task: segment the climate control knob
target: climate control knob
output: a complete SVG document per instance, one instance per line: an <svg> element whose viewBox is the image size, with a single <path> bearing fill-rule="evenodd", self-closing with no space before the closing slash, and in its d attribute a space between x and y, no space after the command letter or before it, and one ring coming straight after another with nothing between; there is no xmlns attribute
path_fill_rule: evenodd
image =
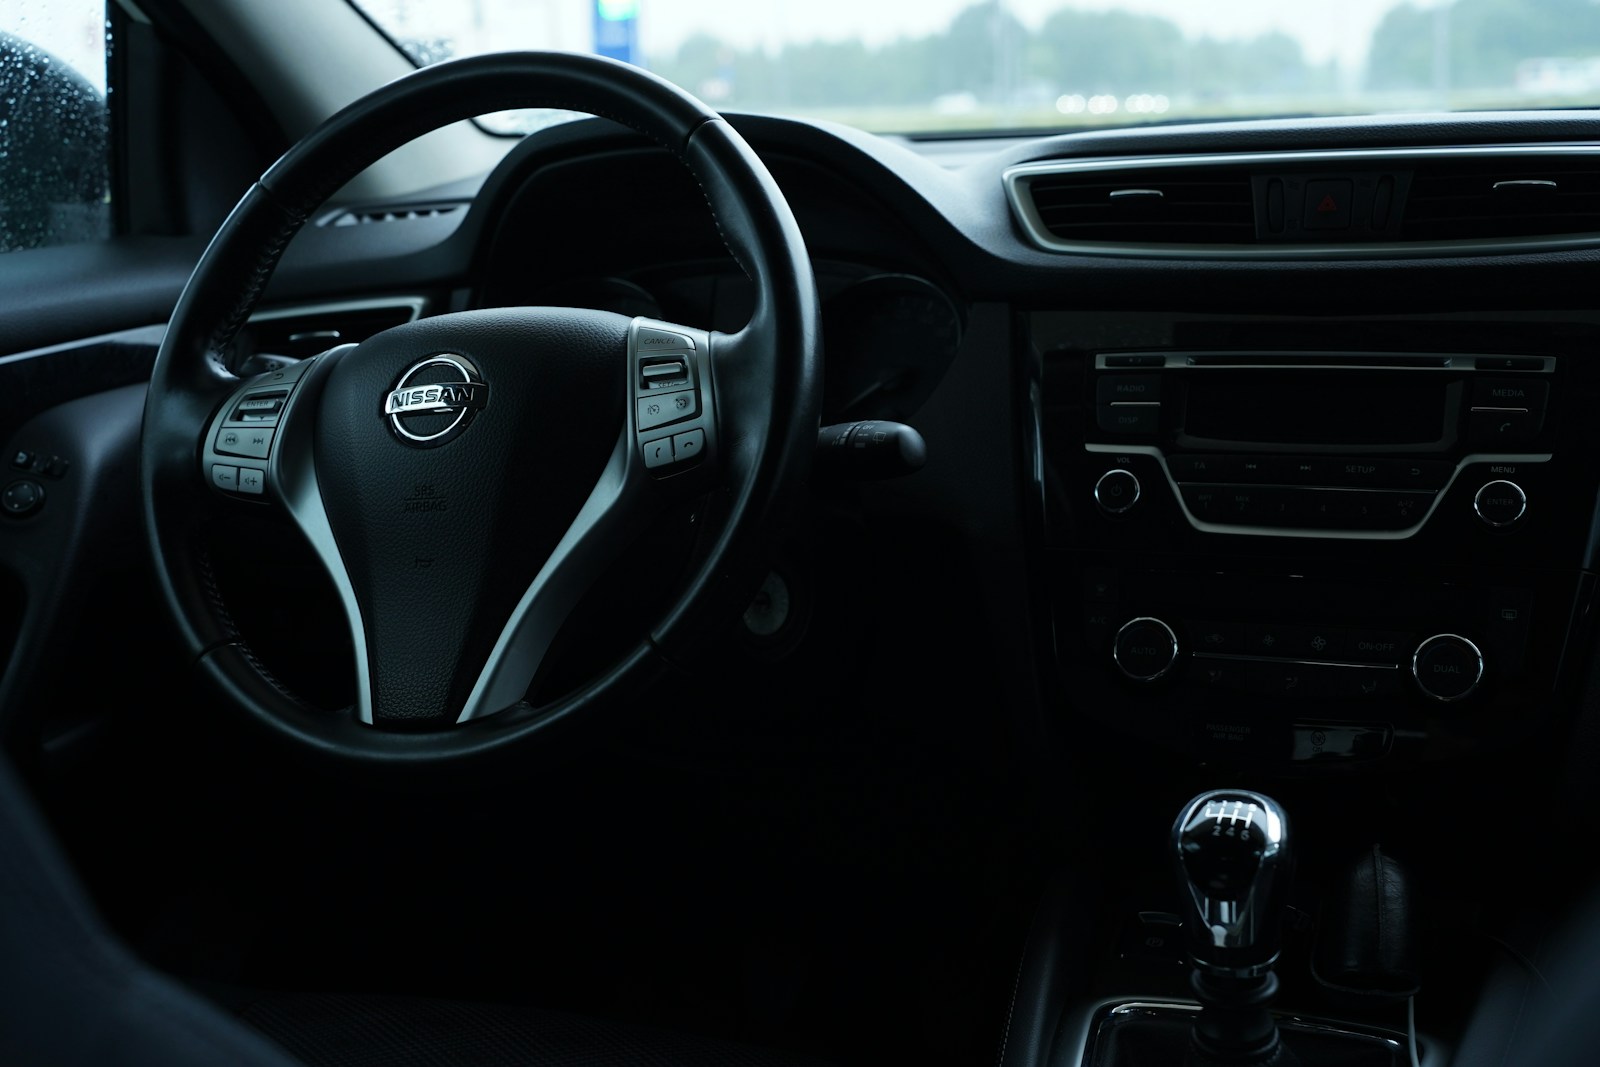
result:
<svg viewBox="0 0 1600 1067"><path fill-rule="evenodd" d="M1130 510L1140 500L1141 486L1136 476L1127 470L1113 469L1102 475L1094 487L1094 497L1101 510L1112 515L1121 515Z"/></svg>
<svg viewBox="0 0 1600 1067"><path fill-rule="evenodd" d="M1412 674L1423 693L1439 702L1455 702L1473 694L1481 681L1484 669L1484 661L1479 647L1466 638L1455 634L1439 634L1428 638L1419 645L1412 658Z"/></svg>
<svg viewBox="0 0 1600 1067"><path fill-rule="evenodd" d="M1501 529L1512 526L1523 517L1527 507L1527 497L1522 488L1515 483L1504 480L1495 480L1487 483L1480 488L1474 498L1474 511L1479 520L1491 528Z"/></svg>
<svg viewBox="0 0 1600 1067"><path fill-rule="evenodd" d="M1153 682L1169 673L1178 660L1179 644L1174 631L1161 620L1150 617L1138 617L1127 622L1118 630L1113 645L1113 657L1116 667L1129 679L1140 682Z"/></svg>

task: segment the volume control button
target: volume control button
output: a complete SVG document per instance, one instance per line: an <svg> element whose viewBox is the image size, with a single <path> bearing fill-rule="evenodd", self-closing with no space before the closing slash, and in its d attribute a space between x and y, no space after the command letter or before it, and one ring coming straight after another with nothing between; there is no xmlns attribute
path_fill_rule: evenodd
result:
<svg viewBox="0 0 1600 1067"><path fill-rule="evenodd" d="M1103 474L1094 486L1094 498L1101 510L1112 515L1120 515L1126 513L1138 503L1141 493L1141 487L1137 477L1130 472L1122 469L1114 469Z"/></svg>

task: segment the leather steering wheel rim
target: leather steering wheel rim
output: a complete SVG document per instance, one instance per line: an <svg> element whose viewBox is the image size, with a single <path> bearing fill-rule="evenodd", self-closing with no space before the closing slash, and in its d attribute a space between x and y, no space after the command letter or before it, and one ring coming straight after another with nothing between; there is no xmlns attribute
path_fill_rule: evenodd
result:
<svg viewBox="0 0 1600 1067"><path fill-rule="evenodd" d="M146 529L159 585L201 681L279 736L331 756L381 765L449 762L507 749L588 708L629 697L723 626L748 596L783 517L805 484L816 437L820 398L820 317L814 279L799 229L777 186L753 150L715 112L669 83L634 67L589 55L529 52L472 57L421 69L348 106L295 145L245 194L204 253L177 304L152 372L141 440L141 485ZM667 149L698 180L726 245L756 288L755 309L747 326L733 334L680 333L699 338L705 424L715 451L702 465L722 503L715 532L672 606L626 656L582 689L540 709L518 702L460 724L428 720L424 729L379 729L349 713L311 708L275 679L242 639L226 607L204 550L204 528L218 508L267 505L221 501L207 474L215 428L246 387L229 364L230 341L255 307L288 241L327 198L372 162L424 133L479 114L522 107L550 107L601 115L636 130ZM479 342L505 326L594 343L614 353L619 324L592 313L574 320L542 308L485 324L467 316L418 320L414 346L438 348L438 331L456 329ZM627 413L608 471L626 466L648 497L662 482L642 475L635 442L650 452L631 400L611 406ZM337 349L305 374L326 379L332 396L346 368L372 361L365 342L339 362ZM633 398L642 328L636 320L628 332L626 397ZM318 427L304 448L314 469L336 436ZM381 594L358 590L350 612L356 627ZM330 416L306 399L305 425ZM333 560L356 553L341 540ZM358 659L365 670L367 651L358 632ZM491 412L504 390L488 394ZM274 456L269 476L281 476Z"/></svg>

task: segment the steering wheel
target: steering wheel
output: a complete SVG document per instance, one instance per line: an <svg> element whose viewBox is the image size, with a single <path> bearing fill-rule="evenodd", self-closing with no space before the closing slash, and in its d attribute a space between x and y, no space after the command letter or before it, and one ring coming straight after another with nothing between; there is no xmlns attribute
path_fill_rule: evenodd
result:
<svg viewBox="0 0 1600 1067"><path fill-rule="evenodd" d="M141 436L143 517L161 590L202 679L275 732L326 753L374 763L436 763L502 749L607 700L627 698L720 627L753 591L758 566L809 471L820 407L820 319L814 279L799 229L777 186L750 146L713 111L665 81L626 64L580 54L502 53L442 63L403 77L345 108L295 145L247 192L211 242L183 291L154 364ZM423 133L479 114L523 107L556 107L608 117L663 145L699 182L727 246L756 287L755 309L743 329L727 334L580 308L502 308L429 316L272 372L240 379L228 344L256 304L289 239L329 196L371 163ZM336 586L356 651L356 705L335 713L309 706L275 678L237 633L204 548L203 529L222 509L278 508L302 530ZM524 696L563 622L597 577L618 560L640 528L669 505L711 493L720 501L707 542L667 609L615 665L554 704L533 708Z"/></svg>

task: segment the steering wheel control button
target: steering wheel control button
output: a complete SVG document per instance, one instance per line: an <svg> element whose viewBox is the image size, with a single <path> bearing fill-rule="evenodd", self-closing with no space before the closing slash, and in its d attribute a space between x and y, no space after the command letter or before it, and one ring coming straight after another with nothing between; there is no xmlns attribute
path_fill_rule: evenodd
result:
<svg viewBox="0 0 1600 1067"><path fill-rule="evenodd" d="M701 429L694 429L674 436L672 440L675 462L685 462L698 458L705 450L705 431Z"/></svg>
<svg viewBox="0 0 1600 1067"><path fill-rule="evenodd" d="M638 326L635 333L635 350L643 357L659 352L680 351L694 351L696 347L694 341L688 336L651 327Z"/></svg>
<svg viewBox="0 0 1600 1067"><path fill-rule="evenodd" d="M1440 702L1454 702L1471 695L1481 682L1484 669L1484 660L1478 647L1465 637L1453 634L1440 634L1427 639L1419 645L1412 659L1412 674L1424 694Z"/></svg>
<svg viewBox="0 0 1600 1067"><path fill-rule="evenodd" d="M673 442L672 438L668 437L645 443L643 447L646 468L655 469L670 465L674 461Z"/></svg>
<svg viewBox="0 0 1600 1067"><path fill-rule="evenodd" d="M1475 496L1473 505L1474 511L1479 520L1491 528L1502 529L1509 527L1521 520L1526 512L1527 498L1523 490L1515 483L1504 480L1496 480L1482 486Z"/></svg>
<svg viewBox="0 0 1600 1067"><path fill-rule="evenodd" d="M640 389L655 390L684 386L689 383L688 360L680 359L656 360L642 364L640 370Z"/></svg>
<svg viewBox="0 0 1600 1067"><path fill-rule="evenodd" d="M1127 470L1114 469L1102 475L1094 487L1094 498L1101 511L1111 515L1123 515L1137 504L1141 495L1141 488L1137 477Z"/></svg>
<svg viewBox="0 0 1600 1067"><path fill-rule="evenodd" d="M266 471L251 467L239 467L238 472L239 491L244 494L261 495L265 493L266 479Z"/></svg>
<svg viewBox="0 0 1600 1067"><path fill-rule="evenodd" d="M637 428L642 431L693 417L700 413L697 390L686 389L675 392L643 397L637 401Z"/></svg>
<svg viewBox="0 0 1600 1067"><path fill-rule="evenodd" d="M23 470L30 468L34 460L34 452L25 449L16 451L13 455L11 465L15 468Z"/></svg>
<svg viewBox="0 0 1600 1067"><path fill-rule="evenodd" d="M34 513L44 504L45 492L43 485L29 479L22 479L10 483L0 494L0 505L8 515L20 518Z"/></svg>
<svg viewBox="0 0 1600 1067"><path fill-rule="evenodd" d="M1153 682L1168 674L1177 661L1179 649L1178 641L1172 629L1160 620L1150 617L1139 617L1126 622L1118 632L1113 643L1113 657L1116 667L1129 679L1141 682Z"/></svg>
<svg viewBox="0 0 1600 1067"><path fill-rule="evenodd" d="M232 421L255 422L275 420L282 410L285 402L285 395L281 393L248 396L235 407L232 416Z"/></svg>
<svg viewBox="0 0 1600 1067"><path fill-rule="evenodd" d="M219 430L215 447L218 453L261 459L267 458L270 454L274 433L273 429L246 427L225 427Z"/></svg>
<svg viewBox="0 0 1600 1067"><path fill-rule="evenodd" d="M239 488L238 480L239 476L239 468L236 466L220 464L213 464L211 468L211 476L212 484L217 488L229 492L238 492Z"/></svg>

